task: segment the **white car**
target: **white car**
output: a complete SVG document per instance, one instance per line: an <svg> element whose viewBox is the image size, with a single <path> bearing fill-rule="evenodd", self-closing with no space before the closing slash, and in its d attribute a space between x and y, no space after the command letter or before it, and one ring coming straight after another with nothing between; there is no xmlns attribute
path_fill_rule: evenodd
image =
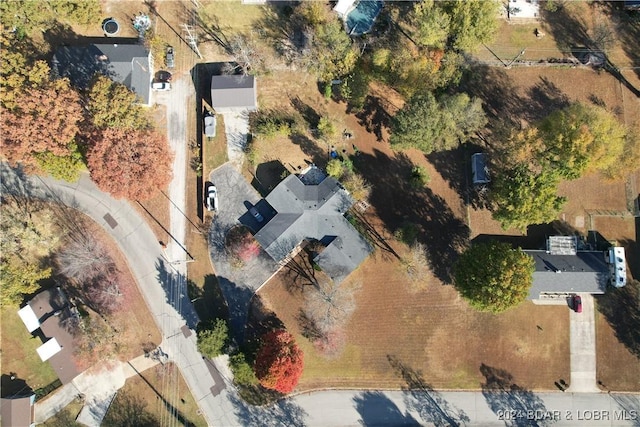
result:
<svg viewBox="0 0 640 427"><path fill-rule="evenodd" d="M217 211L218 209L218 202L217 189L214 185L210 185L207 192L206 206L208 211Z"/></svg>
<svg viewBox="0 0 640 427"><path fill-rule="evenodd" d="M171 88L171 84L168 82L153 82L152 85L152 89L156 91L169 91Z"/></svg>
<svg viewBox="0 0 640 427"><path fill-rule="evenodd" d="M215 137L216 133L216 119L215 115L209 114L208 114L204 116L204 132L207 137Z"/></svg>

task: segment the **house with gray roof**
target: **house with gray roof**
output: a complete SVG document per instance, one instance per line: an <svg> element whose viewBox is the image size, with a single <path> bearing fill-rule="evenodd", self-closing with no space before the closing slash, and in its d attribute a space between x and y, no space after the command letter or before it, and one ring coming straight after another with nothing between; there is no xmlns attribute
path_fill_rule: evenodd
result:
<svg viewBox="0 0 640 427"><path fill-rule="evenodd" d="M152 72L148 49L143 44L93 44L73 46L62 46L55 52L52 62L52 71L56 77L67 77L76 88L87 89L96 73L102 74L119 83L123 84L136 94L142 104L150 105L150 87L152 79Z"/></svg>
<svg viewBox="0 0 640 427"><path fill-rule="evenodd" d="M255 77L250 75L213 75L211 82L211 106L219 113L253 111L257 109L257 87Z"/></svg>
<svg viewBox="0 0 640 427"><path fill-rule="evenodd" d="M548 300L576 293L603 294L611 277L610 270L605 258L604 252L579 249L579 243L576 236L552 236L548 238L546 250L523 250L535 260L535 269L533 275L533 283L528 298L532 300Z"/></svg>
<svg viewBox="0 0 640 427"><path fill-rule="evenodd" d="M318 168L312 166L298 176L294 174L290 175L274 188L265 199L277 213L254 236L267 253L277 262L286 262L290 254L295 252L304 241L318 240L326 247L314 260L329 277L336 282L340 282L356 269L372 251L372 246L349 222L344 215L353 204L353 200L334 178L325 176Z"/></svg>

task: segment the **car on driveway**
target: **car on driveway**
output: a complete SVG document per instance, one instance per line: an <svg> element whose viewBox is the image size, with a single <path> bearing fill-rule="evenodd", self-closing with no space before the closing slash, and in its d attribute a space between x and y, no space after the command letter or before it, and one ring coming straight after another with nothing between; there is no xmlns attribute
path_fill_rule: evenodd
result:
<svg viewBox="0 0 640 427"><path fill-rule="evenodd" d="M263 222L264 218L263 217L254 206L250 208L249 211L254 218L260 223Z"/></svg>
<svg viewBox="0 0 640 427"><path fill-rule="evenodd" d="M169 68L174 68L175 64L174 50L172 46L167 46L165 53L165 65Z"/></svg>
<svg viewBox="0 0 640 427"><path fill-rule="evenodd" d="M218 200L217 189L214 185L210 185L207 191L206 206L208 211L217 211L218 209Z"/></svg>
<svg viewBox="0 0 640 427"><path fill-rule="evenodd" d="M169 91L171 88L171 84L168 82L153 82L152 85L152 89L155 91Z"/></svg>
<svg viewBox="0 0 640 427"><path fill-rule="evenodd" d="M206 112L204 118L204 132L207 137L215 137L216 133L216 116L210 112Z"/></svg>
<svg viewBox="0 0 640 427"><path fill-rule="evenodd" d="M160 82L167 82L171 81L172 76L171 73L165 70L161 70L157 72L155 77L155 81Z"/></svg>
<svg viewBox="0 0 640 427"><path fill-rule="evenodd" d="M582 304L581 297L578 295L574 295L572 300L572 304L573 310L577 313L581 313L582 311Z"/></svg>

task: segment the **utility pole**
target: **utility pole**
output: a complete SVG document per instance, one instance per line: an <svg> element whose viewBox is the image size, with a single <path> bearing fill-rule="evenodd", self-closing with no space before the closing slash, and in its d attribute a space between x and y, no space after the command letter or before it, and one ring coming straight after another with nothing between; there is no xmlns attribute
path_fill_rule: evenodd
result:
<svg viewBox="0 0 640 427"><path fill-rule="evenodd" d="M198 48L197 43L197 34L192 26L187 24L182 24L182 27L186 34L185 38L192 49L198 56L200 59L204 59Z"/></svg>
<svg viewBox="0 0 640 427"><path fill-rule="evenodd" d="M523 55L525 54L526 48L522 50L517 56L513 58L509 64L505 65L507 67L505 68L510 68L511 65L519 58Z"/></svg>

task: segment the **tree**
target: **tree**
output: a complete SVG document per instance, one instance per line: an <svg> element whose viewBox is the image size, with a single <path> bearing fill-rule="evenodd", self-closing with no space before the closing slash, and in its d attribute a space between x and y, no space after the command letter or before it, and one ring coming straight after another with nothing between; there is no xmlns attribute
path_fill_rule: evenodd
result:
<svg viewBox="0 0 640 427"><path fill-rule="evenodd" d="M39 203L31 203L22 197L8 197L2 200L2 215L0 215L0 278L2 282L2 290L0 300L1 305L15 306L21 302L24 296L37 292L40 288L40 281L51 276L52 270L41 265L41 261L47 257L58 244L58 233L53 224L52 212Z"/></svg>
<svg viewBox="0 0 640 427"><path fill-rule="evenodd" d="M144 130L149 129L151 125L144 109L139 103L138 96L124 85L113 81L107 77L100 75L93 82L87 94L88 102L87 104L93 125L98 128L104 128L111 127Z"/></svg>
<svg viewBox="0 0 640 427"><path fill-rule="evenodd" d="M296 343L294 338L291 334L284 330L275 330L265 334L262 338L261 346L257 354L254 368L256 376L263 387L277 391L281 393L289 393L294 389L298 382L303 370L303 353Z"/></svg>
<svg viewBox="0 0 640 427"><path fill-rule="evenodd" d="M494 181L490 197L493 204L493 218L500 222L504 229L517 228L524 231L528 225L546 223L555 220L567 199L557 195L557 189L560 178L557 172L552 171L532 172L526 164L519 164L497 175Z"/></svg>
<svg viewBox="0 0 640 427"><path fill-rule="evenodd" d="M61 156L57 156L49 152L35 154L35 158L40 169L53 177L53 178L70 182L74 182L78 180L80 176L80 172L85 169L82 157L76 145L72 144L70 147L71 152L69 155Z"/></svg>
<svg viewBox="0 0 640 427"><path fill-rule="evenodd" d="M231 255L243 262L247 262L258 256L260 252L260 245L247 228L243 226L237 226L229 230L225 239L226 248Z"/></svg>
<svg viewBox="0 0 640 427"><path fill-rule="evenodd" d="M345 31L340 20L334 18L330 18L325 22L317 26L311 44L312 48L310 56L310 63L311 71L317 75L320 81L327 82L349 74L353 70L358 58L358 51L352 43L351 39Z"/></svg>
<svg viewBox="0 0 640 427"><path fill-rule="evenodd" d="M205 357L210 358L214 358L223 353L227 345L228 345L229 335L228 327L225 321L221 319L217 319L214 321L198 325L197 340L198 351Z"/></svg>
<svg viewBox="0 0 640 427"><path fill-rule="evenodd" d="M256 385L258 381L253 370L247 361L243 353L239 353L234 355L230 356L229 360L229 364L231 368L234 375L234 382L239 385L247 386L251 386Z"/></svg>
<svg viewBox="0 0 640 427"><path fill-rule="evenodd" d="M341 160L339 159L333 159L328 162L326 167L326 171L328 175L339 180L343 175L344 173L344 168Z"/></svg>
<svg viewBox="0 0 640 427"><path fill-rule="evenodd" d="M442 96L439 101L429 92L415 94L396 115L392 122L392 132L390 143L402 148L416 148L426 153L454 148L462 141L466 140L468 136L486 124L486 119L479 99L471 99L464 93L451 96Z"/></svg>
<svg viewBox="0 0 640 427"><path fill-rule="evenodd" d="M448 0L447 1L437 2L438 6L450 17L450 44L454 49L468 51L473 51L479 44L490 42L496 34L498 23L498 14L500 6L500 2L477 0L464 1Z"/></svg>
<svg viewBox="0 0 640 427"><path fill-rule="evenodd" d="M59 79L40 88L26 89L16 100L16 107L7 111L2 111L2 147L4 156L13 164L21 163L27 166L37 167L36 155L46 153L56 156L70 156L77 151L76 138L80 131L80 125L83 119L82 110L78 93L70 87L68 79Z"/></svg>
<svg viewBox="0 0 640 427"><path fill-rule="evenodd" d="M318 132L320 138L326 141L331 141L337 134L337 128L334 120L327 116L323 116L319 118L319 122L317 126Z"/></svg>
<svg viewBox="0 0 640 427"><path fill-rule="evenodd" d="M414 27L413 38L417 44L427 47L444 48L449 34L449 30L451 23L451 18L432 0L425 0L415 4L409 18L410 22Z"/></svg>
<svg viewBox="0 0 640 427"><path fill-rule="evenodd" d="M365 200L369 197L371 191L371 187L369 183L358 173L353 172L351 173L347 173L342 180L342 184L354 199L358 201Z"/></svg>
<svg viewBox="0 0 640 427"><path fill-rule="evenodd" d="M132 200L144 200L152 197L155 189L165 187L171 179L170 167L172 159L165 136L154 131L142 130L131 130L120 128L109 128L95 131L92 135L86 156L91 177L98 187L116 197L123 197Z"/></svg>
<svg viewBox="0 0 640 427"><path fill-rule="evenodd" d="M523 146L527 148L532 147L533 160L541 164L543 168L551 168L557 170L563 178L574 179L589 171L605 171L617 166L626 154L627 140L629 132L624 125L620 123L614 115L602 107L596 106L586 106L578 102L566 108L555 111L540 122L536 127L537 132L530 133L531 138L525 140Z"/></svg>
<svg viewBox="0 0 640 427"><path fill-rule="evenodd" d="M308 320L310 320L322 335L326 335L330 332L341 328L346 324L356 307L354 294L359 287L346 284L338 284L330 280L320 280L313 286L308 288L305 294L303 310Z"/></svg>
<svg viewBox="0 0 640 427"><path fill-rule="evenodd" d="M471 306L481 311L500 313L523 302L527 297L532 284L535 261L520 249L514 249L508 244L494 241L486 243L474 244L462 254L454 266L455 286Z"/></svg>

